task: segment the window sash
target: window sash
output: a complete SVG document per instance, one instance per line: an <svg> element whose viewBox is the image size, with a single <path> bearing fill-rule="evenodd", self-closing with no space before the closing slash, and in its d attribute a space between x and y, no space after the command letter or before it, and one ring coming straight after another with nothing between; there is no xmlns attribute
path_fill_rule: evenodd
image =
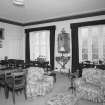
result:
<svg viewBox="0 0 105 105"><path fill-rule="evenodd" d="M33 31L35 32L30 32L30 60L34 60L38 58L36 57L43 56L49 61L50 61L50 31L35 31L37 32Z"/></svg>
<svg viewBox="0 0 105 105"><path fill-rule="evenodd" d="M93 61L97 61L105 59L105 43L104 45L105 39L105 25L97 25L93 26L89 26L81 27L78 29L78 35L79 41L78 39L79 43L79 62L81 62L85 60Z"/></svg>

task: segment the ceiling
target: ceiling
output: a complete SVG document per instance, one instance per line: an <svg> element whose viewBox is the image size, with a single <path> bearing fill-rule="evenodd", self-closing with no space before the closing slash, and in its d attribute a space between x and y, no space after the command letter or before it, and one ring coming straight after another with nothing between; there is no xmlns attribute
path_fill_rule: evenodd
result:
<svg viewBox="0 0 105 105"><path fill-rule="evenodd" d="M105 10L105 0L25 0L25 5L23 6L19 6L13 5L12 0L0 0L0 18L8 19L9 20L18 22L23 23L33 22L38 21L49 19L57 18L61 17L70 16L77 14L79 14L83 13L92 12L96 11Z"/></svg>

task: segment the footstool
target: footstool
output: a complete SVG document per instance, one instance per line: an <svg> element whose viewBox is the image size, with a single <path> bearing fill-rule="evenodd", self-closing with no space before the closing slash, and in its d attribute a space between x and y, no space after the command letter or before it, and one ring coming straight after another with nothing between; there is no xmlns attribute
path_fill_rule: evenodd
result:
<svg viewBox="0 0 105 105"><path fill-rule="evenodd" d="M72 94L67 94L67 95L62 93L57 95L56 95L52 97L52 98L48 100L47 105L77 105L78 98L74 95Z"/></svg>

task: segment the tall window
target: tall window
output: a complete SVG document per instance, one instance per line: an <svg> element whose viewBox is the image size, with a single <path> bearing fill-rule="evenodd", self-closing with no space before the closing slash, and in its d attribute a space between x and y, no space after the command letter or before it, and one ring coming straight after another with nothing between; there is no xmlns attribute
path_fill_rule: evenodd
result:
<svg viewBox="0 0 105 105"><path fill-rule="evenodd" d="M25 29L26 36L25 45L26 45L25 48L25 62L30 62L30 60L35 60L38 56L42 55L40 56L45 56L49 62L49 63L51 66L51 70L54 70L54 54L55 50L54 52L55 46L55 31L56 27L53 25L54 26L39 27L35 28Z"/></svg>
<svg viewBox="0 0 105 105"><path fill-rule="evenodd" d="M79 47L79 62L81 62L85 60L93 61L104 60L105 58L105 25L95 25L91 26L87 26L78 28L78 33L79 31L78 35Z"/></svg>
<svg viewBox="0 0 105 105"><path fill-rule="evenodd" d="M49 61L50 61L50 31L32 31L34 32L30 32L30 60L34 60L38 58L36 57L43 56Z"/></svg>

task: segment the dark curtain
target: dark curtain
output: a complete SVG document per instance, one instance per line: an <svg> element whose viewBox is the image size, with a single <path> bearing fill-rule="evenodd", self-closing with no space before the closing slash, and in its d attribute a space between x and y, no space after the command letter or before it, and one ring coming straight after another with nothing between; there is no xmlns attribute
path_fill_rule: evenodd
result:
<svg viewBox="0 0 105 105"><path fill-rule="evenodd" d="M30 42L29 37L30 32L36 31L49 30L50 32L50 60L51 70L54 70L54 60L55 46L55 31L56 27L54 26L48 26L46 27L41 27L35 28L25 29L26 37L26 44L25 57L26 62L29 62L30 60L30 45L29 45L30 43L29 40Z"/></svg>
<svg viewBox="0 0 105 105"><path fill-rule="evenodd" d="M30 62L30 45L29 34L28 30L25 30L26 35L25 46L25 61L26 63Z"/></svg>
<svg viewBox="0 0 105 105"><path fill-rule="evenodd" d="M79 62L79 55L78 42L78 27L76 27L72 25L71 26L71 31L72 45L72 72L76 72L77 68L78 70Z"/></svg>
<svg viewBox="0 0 105 105"><path fill-rule="evenodd" d="M55 29L51 30L50 31L50 58L51 70L54 70L54 58L55 46Z"/></svg>

